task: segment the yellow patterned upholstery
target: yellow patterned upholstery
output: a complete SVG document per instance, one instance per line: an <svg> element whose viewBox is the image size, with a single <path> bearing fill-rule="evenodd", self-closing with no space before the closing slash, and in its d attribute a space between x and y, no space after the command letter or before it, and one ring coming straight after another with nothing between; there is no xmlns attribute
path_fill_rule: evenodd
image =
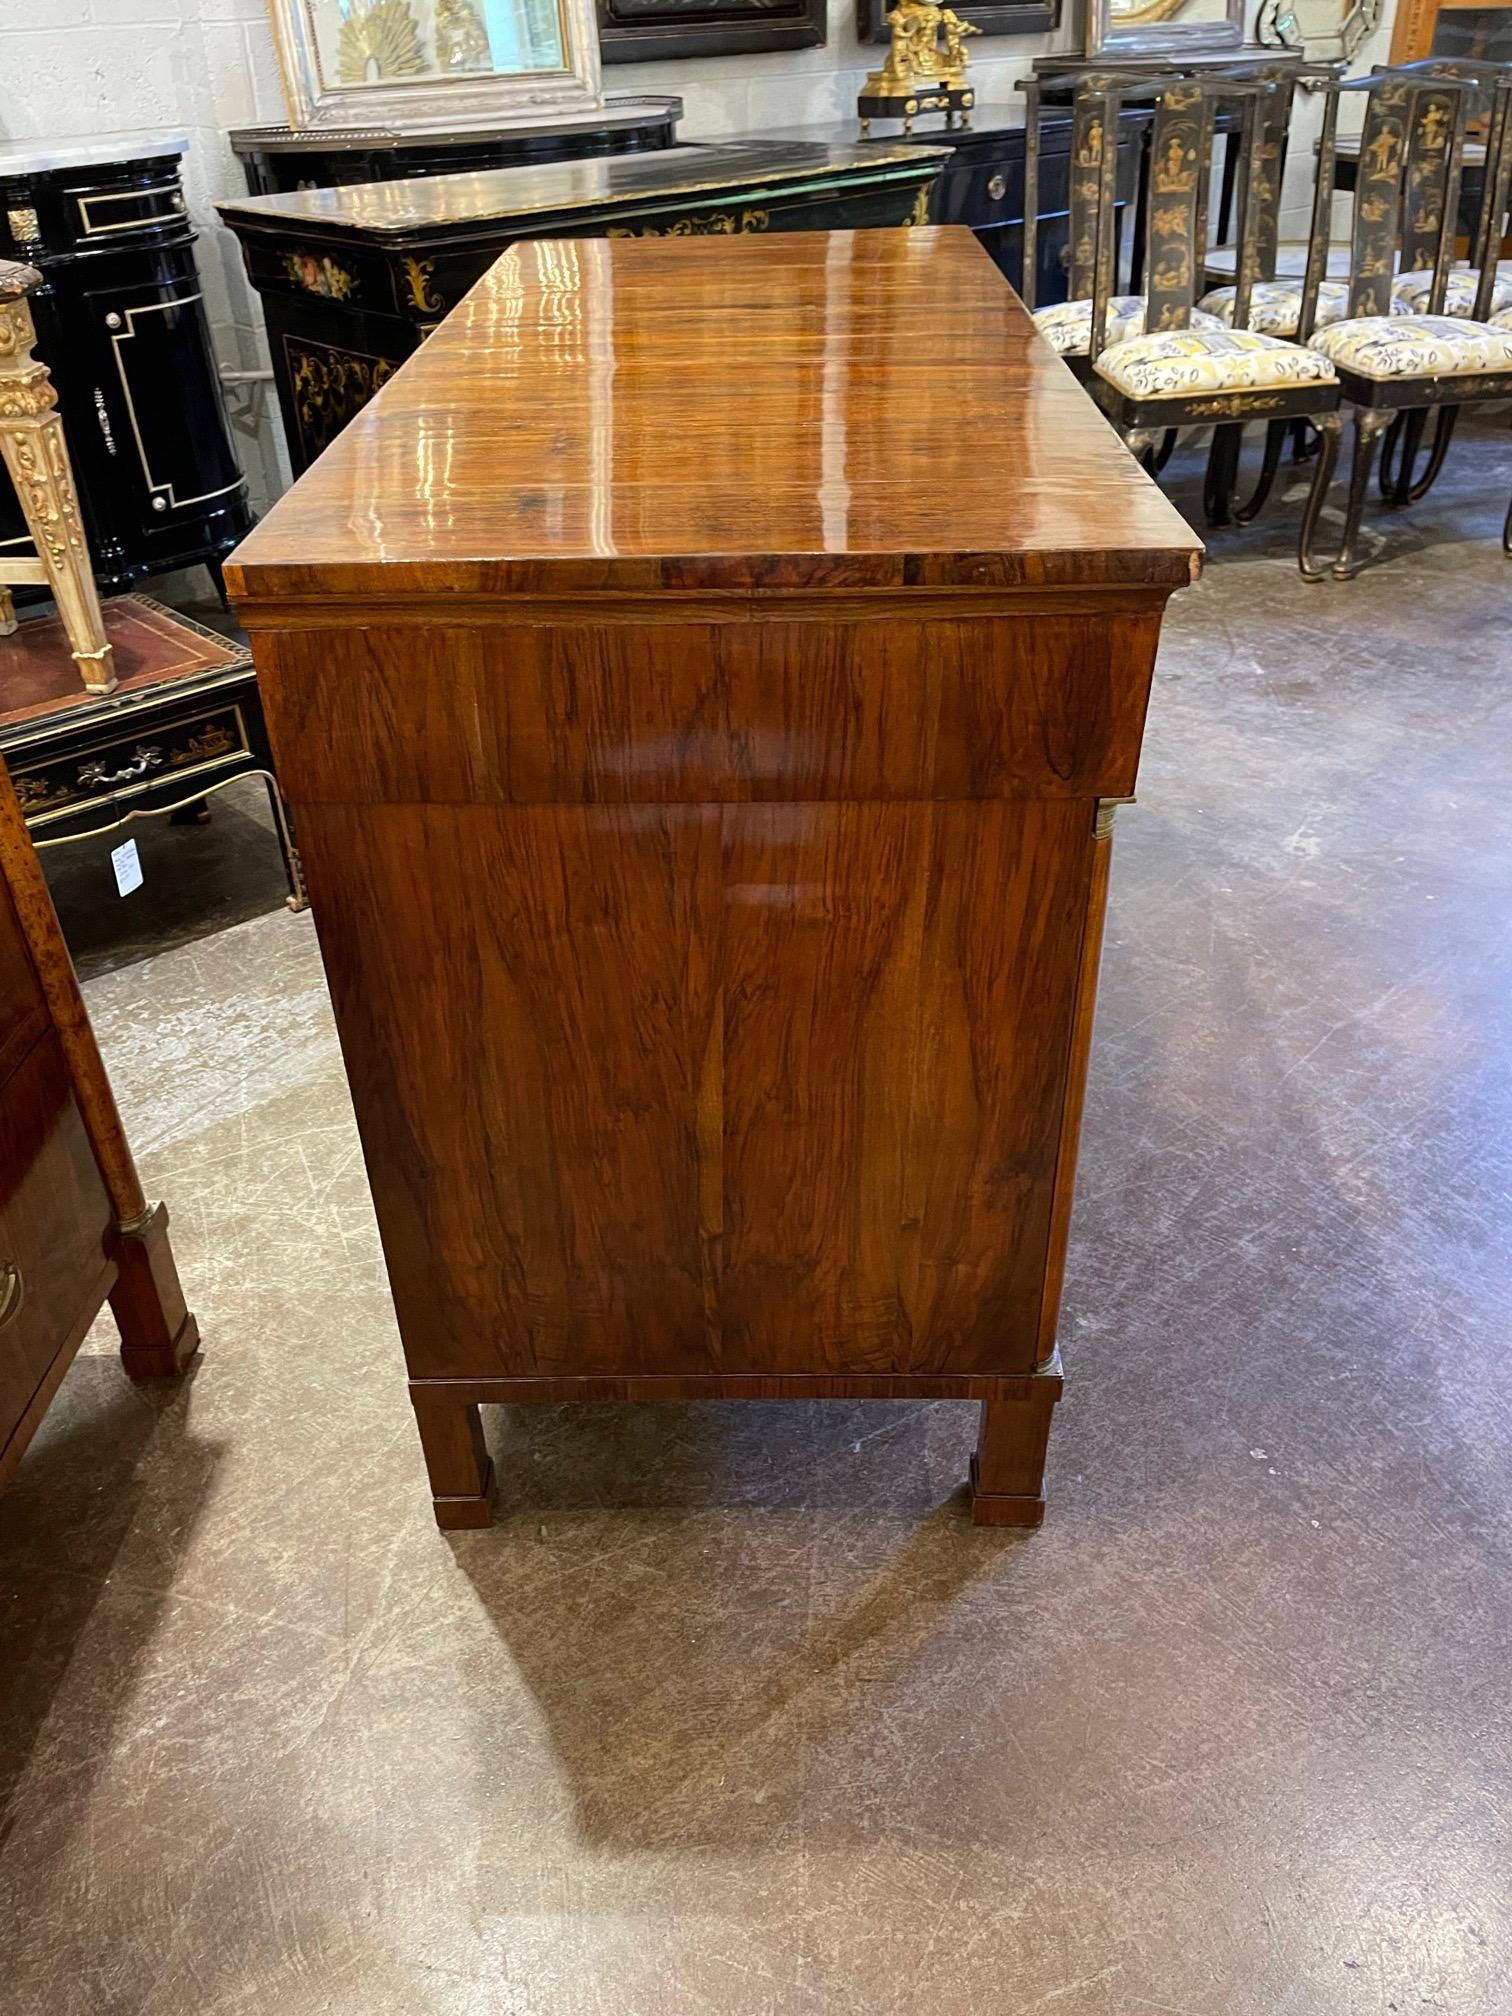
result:
<svg viewBox="0 0 1512 2016"><path fill-rule="evenodd" d="M1089 349L1093 303L1089 298L1043 308L1035 312L1033 318L1038 329L1058 355L1085 355ZM1141 334L1144 328L1146 303L1142 296L1114 296L1109 299L1105 341L1110 345ZM1194 310L1193 326L1218 327L1216 319Z"/></svg>
<svg viewBox="0 0 1512 2016"><path fill-rule="evenodd" d="M1512 333L1481 323L1447 317L1390 316L1356 318L1318 330L1310 340L1310 348L1358 376L1379 380L1465 375L1512 371Z"/></svg>
<svg viewBox="0 0 1512 2016"><path fill-rule="evenodd" d="M1215 331L1190 329L1137 336L1108 349L1094 365L1097 374L1133 399L1178 397L1196 393L1292 386L1334 381L1333 367L1313 350L1290 344L1258 331L1219 329Z"/></svg>
<svg viewBox="0 0 1512 2016"><path fill-rule="evenodd" d="M1392 287L1392 315L1419 315L1426 312L1433 277L1430 269L1397 274ZM1444 314L1464 318L1472 316L1480 274L1466 267L1457 267L1449 273ZM1504 274L1500 263L1491 299L1491 313L1512 307L1512 267Z"/></svg>
<svg viewBox="0 0 1512 2016"><path fill-rule="evenodd" d="M1512 333L1512 307L1493 315L1490 319L1488 326L1496 330Z"/></svg>
<svg viewBox="0 0 1512 2016"><path fill-rule="evenodd" d="M1248 326L1258 332L1280 337L1294 336L1298 325L1303 282L1299 277L1254 283ZM1344 318L1347 311L1349 283L1339 280L1323 280L1320 284L1316 315L1316 327ZM1236 288L1231 285L1214 289L1203 297L1200 307L1227 326L1232 323Z"/></svg>

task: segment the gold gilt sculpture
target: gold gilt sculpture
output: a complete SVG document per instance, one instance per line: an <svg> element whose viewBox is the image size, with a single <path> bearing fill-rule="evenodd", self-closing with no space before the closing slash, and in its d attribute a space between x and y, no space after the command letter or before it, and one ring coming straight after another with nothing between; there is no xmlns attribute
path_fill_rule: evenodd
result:
<svg viewBox="0 0 1512 2016"><path fill-rule="evenodd" d="M485 28L472 0L437 0L435 17L436 59L438 69L445 74L492 70L493 58Z"/></svg>
<svg viewBox="0 0 1512 2016"><path fill-rule="evenodd" d="M890 36L889 54L881 69L868 74L857 101L862 133L867 135L873 117L902 117L904 134L911 133L914 116L923 111L945 110L947 127L968 125L975 92L964 82L969 60L964 45L965 37L981 32L946 5L935 4L935 0L900 0L885 17Z"/></svg>
<svg viewBox="0 0 1512 2016"><path fill-rule="evenodd" d="M343 22L338 43L337 64L341 83L351 85L392 77L418 75L424 70L424 59L415 17L405 0L373 0L367 5L355 0L351 12Z"/></svg>

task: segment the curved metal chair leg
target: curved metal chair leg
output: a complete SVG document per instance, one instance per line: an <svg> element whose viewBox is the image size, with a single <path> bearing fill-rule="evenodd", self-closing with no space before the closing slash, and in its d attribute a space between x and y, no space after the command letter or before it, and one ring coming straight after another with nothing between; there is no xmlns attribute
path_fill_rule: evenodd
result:
<svg viewBox="0 0 1512 2016"><path fill-rule="evenodd" d="M1247 525L1257 517L1267 501L1279 468L1284 445L1291 423L1283 420L1270 422L1267 426L1262 467L1254 489L1247 501L1234 507L1234 518L1240 525Z"/></svg>
<svg viewBox="0 0 1512 2016"><path fill-rule="evenodd" d="M1243 435L1242 424L1228 423L1214 427L1204 479L1204 511L1207 524L1215 527L1230 524Z"/></svg>
<svg viewBox="0 0 1512 2016"><path fill-rule="evenodd" d="M1380 437L1398 417L1395 409L1357 407L1354 416L1355 437L1344 536L1339 554L1330 571L1336 580L1353 579L1367 563L1355 552Z"/></svg>
<svg viewBox="0 0 1512 2016"><path fill-rule="evenodd" d="M1342 427L1342 414L1336 411L1315 416L1312 423L1319 436L1320 450L1299 532L1298 551L1299 570L1305 582L1323 581L1328 563L1315 557L1312 550L1323 506L1337 464Z"/></svg>
<svg viewBox="0 0 1512 2016"><path fill-rule="evenodd" d="M1439 408L1435 433L1423 476L1408 489L1407 498L1408 503L1415 503L1428 493L1443 468L1460 409L1456 406L1445 405Z"/></svg>

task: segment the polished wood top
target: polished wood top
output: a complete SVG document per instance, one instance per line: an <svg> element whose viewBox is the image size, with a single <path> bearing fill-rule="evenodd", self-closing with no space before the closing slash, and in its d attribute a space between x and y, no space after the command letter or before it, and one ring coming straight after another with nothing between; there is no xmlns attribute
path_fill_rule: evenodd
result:
<svg viewBox="0 0 1512 2016"><path fill-rule="evenodd" d="M1201 545L1034 330L1026 311L967 229L947 228L729 238L535 242L513 246L242 544L225 568L229 587L255 626L259 601L429 598L593 590L1146 587L1162 593L1193 578Z"/></svg>
<svg viewBox="0 0 1512 2016"><path fill-rule="evenodd" d="M637 199L657 202L735 187L749 189L754 203L766 192L791 194L795 186L835 176L872 176L891 167L916 176L924 162L947 159L949 150L925 142L876 146L852 142L691 143L652 152L513 166L224 200L215 207L238 232L263 227L285 236L291 225L315 237L402 238L419 234L429 239L496 220L596 210L609 205L633 210Z"/></svg>

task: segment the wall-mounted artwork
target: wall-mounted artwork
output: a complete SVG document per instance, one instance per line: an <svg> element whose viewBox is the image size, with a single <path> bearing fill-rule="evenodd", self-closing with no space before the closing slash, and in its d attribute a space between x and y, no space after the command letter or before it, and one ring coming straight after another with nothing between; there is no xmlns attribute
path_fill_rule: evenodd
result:
<svg viewBox="0 0 1512 2016"><path fill-rule="evenodd" d="M602 60L607 63L773 51L819 46L826 42L826 0L598 0L598 20Z"/></svg>
<svg viewBox="0 0 1512 2016"><path fill-rule="evenodd" d="M557 119L600 107L599 62L591 0L268 0L290 122L296 129L379 127L400 131L420 131Z"/></svg>
<svg viewBox="0 0 1512 2016"><path fill-rule="evenodd" d="M984 35L1046 34L1057 30L1061 19L1061 0L1003 0L1003 4L961 5L954 9L958 16L973 29ZM857 34L863 43L889 40L887 19L895 0L857 0Z"/></svg>

